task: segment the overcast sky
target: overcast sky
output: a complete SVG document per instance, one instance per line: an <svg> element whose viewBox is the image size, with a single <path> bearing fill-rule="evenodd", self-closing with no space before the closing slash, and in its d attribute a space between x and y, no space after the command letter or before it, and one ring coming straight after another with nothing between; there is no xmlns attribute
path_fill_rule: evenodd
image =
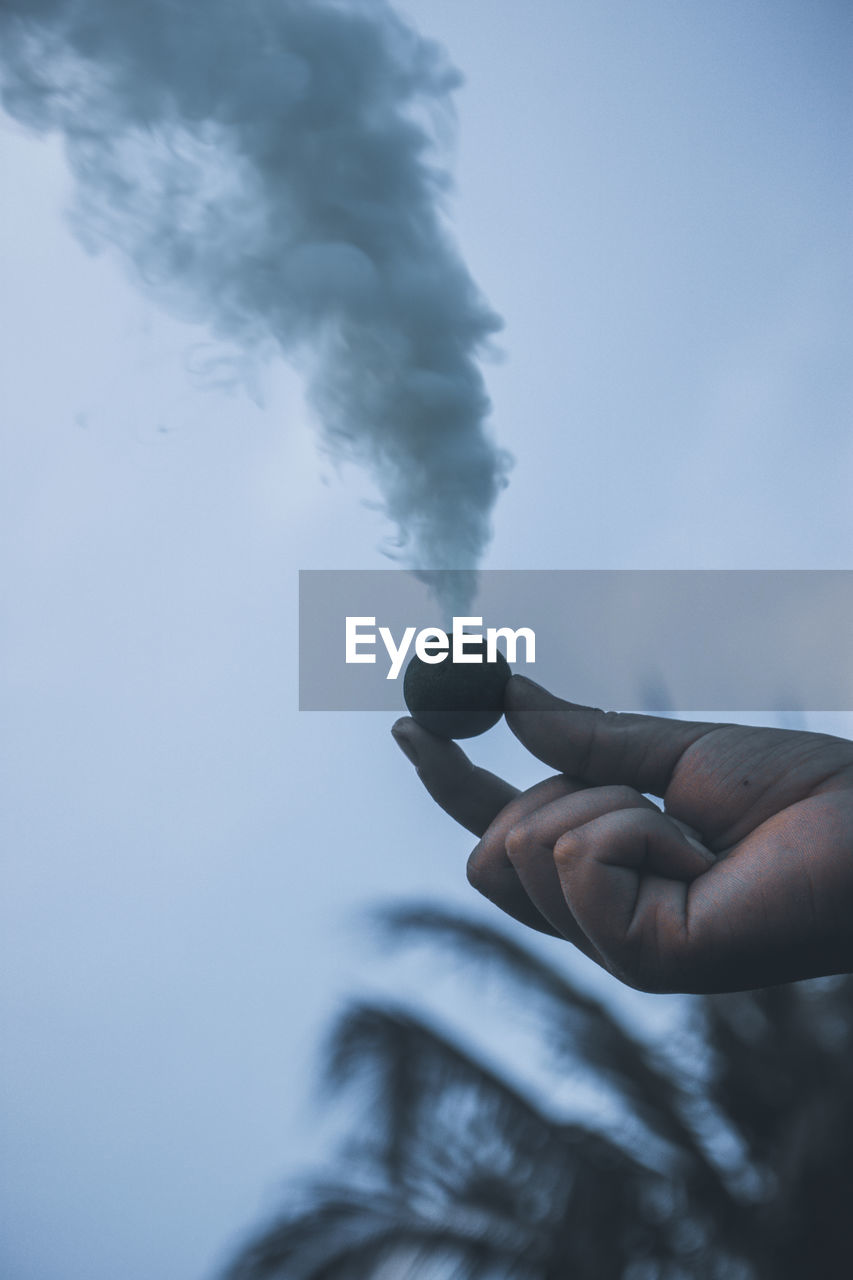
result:
<svg viewBox="0 0 853 1280"><path fill-rule="evenodd" d="M11 1280L203 1279L277 1198L283 1174L318 1159L327 1140L310 1095L322 1031L344 995L360 989L416 990L425 968L390 979L355 921L360 908L383 897L426 894L491 915L464 882L470 838L432 808L388 733L392 716L297 712L296 577L299 568L384 568L387 527L369 477L320 453L300 377L282 360L251 359L165 311L135 285L118 253L85 253L65 217L73 192L61 142L0 119L3 454L0 483L2 581L3 1083L2 1272ZM400 11L445 47L466 78L458 93L452 217L461 252L485 296L505 320L500 359L484 365L497 439L516 459L484 563L491 568L851 568L850 8L838 2L668 0L411 0ZM471 748L477 759L527 785L543 774L501 726ZM620 997L628 1015L653 1024L669 1006L658 997ZM464 996L430 977L433 998L451 1019ZM810 717L809 725L849 734L849 717ZM611 985L577 960L580 981Z"/></svg>

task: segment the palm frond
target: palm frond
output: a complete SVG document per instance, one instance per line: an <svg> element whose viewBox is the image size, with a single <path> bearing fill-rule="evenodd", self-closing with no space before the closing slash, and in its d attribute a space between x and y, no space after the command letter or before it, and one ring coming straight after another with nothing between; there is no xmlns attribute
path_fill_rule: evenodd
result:
<svg viewBox="0 0 853 1280"><path fill-rule="evenodd" d="M853 1223L847 1211L853 1192L853 978L694 1000L704 1069L689 1076L668 1045L654 1053L617 1021L607 1007L576 989L568 976L504 932L439 907L405 905L383 910L379 921L388 942L440 941L441 951L486 965L535 1012L559 1063L580 1065L605 1083L658 1146L653 1154L639 1147L636 1133L622 1137L550 1114L504 1064L485 1058L465 1038L423 1013L400 1006L354 1003L338 1018L327 1047L328 1087L349 1086L360 1105L338 1179L308 1187L298 1204L248 1244L224 1280L523 1280L620 1280L641 1275L660 1280L800 1280L811 1273L832 1280L848 1275L853 1254ZM740 1144L726 1171L702 1126L729 1133Z"/></svg>
<svg viewBox="0 0 853 1280"><path fill-rule="evenodd" d="M501 1265L522 1265L528 1242L506 1230L486 1235L444 1218L429 1219L414 1212L397 1197L382 1193L360 1194L349 1185L320 1184L309 1189L309 1205L290 1215L282 1216L247 1243L224 1275L222 1280L363 1280L367 1277L394 1276L410 1273L399 1269L383 1270L405 1258L413 1271L417 1261L437 1263L446 1269L451 1264L459 1280L488 1280ZM523 1272L515 1270L509 1273L523 1280Z"/></svg>
<svg viewBox="0 0 853 1280"><path fill-rule="evenodd" d="M487 1065L424 1016L402 1008L355 1003L338 1019L326 1050L327 1081L334 1087L366 1079L373 1095L362 1113L362 1128L369 1136L371 1156L381 1164L389 1185L449 1185L452 1194L458 1194L462 1177L472 1185L479 1177L499 1175L506 1185L524 1181L528 1170L536 1170L541 1177L562 1149L565 1134L575 1131L542 1112L535 1102L503 1073Z"/></svg>
<svg viewBox="0 0 853 1280"><path fill-rule="evenodd" d="M697 1195L713 1204L733 1239L740 1231L740 1207L685 1116L687 1100L671 1064L663 1066L659 1058L617 1022L609 1010L597 1000L580 992L567 976L504 931L443 907L416 904L398 904L381 908L374 916L382 937L391 944L404 945L419 940L437 941L466 960L490 966L508 986L521 993L526 1008L535 1007L544 1020L549 1045L559 1062L576 1061L589 1068L598 1080L606 1083L648 1129L669 1146L682 1166L682 1176L693 1184Z"/></svg>
<svg viewBox="0 0 853 1280"><path fill-rule="evenodd" d="M767 1276L798 1277L803 1274L846 1275L853 1260L853 1238L848 1207L853 1199L853 1013L853 979L848 977L706 998L703 1009L707 1039L714 1058L708 1096L741 1133L749 1155L749 1166L760 1175L764 1190L759 1229L767 1253Z"/></svg>
<svg viewBox="0 0 853 1280"><path fill-rule="evenodd" d="M853 979L817 984L803 983L707 998L704 1004L705 1035L713 1057L711 1096L747 1141L753 1161L762 1162L774 1160L785 1128L783 1118L795 1115L803 1101L816 1093L826 1096L828 1092L850 1097L853 1080Z"/></svg>
<svg viewBox="0 0 853 1280"><path fill-rule="evenodd" d="M685 1190L673 1195L671 1180L601 1133L583 1124L566 1124L549 1115L502 1073L489 1067L434 1025L406 1010L357 1004L339 1021L330 1046L330 1081L339 1085L367 1074L374 1082L373 1108L362 1112L361 1141L355 1150L362 1167L381 1168L386 1183L403 1194L407 1203L446 1217L451 1212L467 1214L466 1222L490 1235L513 1221L526 1234L525 1252L544 1248L549 1259L559 1258L569 1273L597 1280L616 1279L632 1259L647 1258L660 1265L679 1256L686 1221L692 1221L694 1235L706 1241L710 1221L721 1238L719 1216L710 1213L707 1202ZM733 1243L718 1237L714 1245L719 1254ZM620 1223L619 1233L611 1232L614 1219ZM661 1196L669 1207L661 1214Z"/></svg>

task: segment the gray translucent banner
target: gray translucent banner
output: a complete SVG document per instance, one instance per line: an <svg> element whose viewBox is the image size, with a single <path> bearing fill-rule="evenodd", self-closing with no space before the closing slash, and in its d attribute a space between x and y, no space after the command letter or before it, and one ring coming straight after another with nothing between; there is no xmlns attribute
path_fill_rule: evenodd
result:
<svg viewBox="0 0 853 1280"><path fill-rule="evenodd" d="M535 633L535 662L525 662L525 644L520 643L514 669L572 701L615 710L853 711L853 571L567 571L484 571L476 577L476 592L463 609L465 616L483 618L482 627L468 626L470 634L488 628L527 628ZM402 683L409 650L398 678L389 680L390 657L378 629L384 626L397 647L407 628L449 628L452 623L435 600L465 598L453 585L470 587L470 575L435 574L429 587L406 571L304 571L300 573L299 697L301 710L403 710ZM347 618L376 619L349 626L359 634L358 654L375 654L376 662L346 662Z"/></svg>

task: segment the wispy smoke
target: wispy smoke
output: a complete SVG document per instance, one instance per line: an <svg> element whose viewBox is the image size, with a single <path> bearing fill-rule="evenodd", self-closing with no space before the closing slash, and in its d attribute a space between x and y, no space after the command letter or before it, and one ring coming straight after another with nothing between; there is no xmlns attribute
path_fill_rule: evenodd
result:
<svg viewBox="0 0 853 1280"><path fill-rule="evenodd" d="M207 324L215 333L258 351L275 344L303 366L326 444L336 456L366 464L376 480L388 517L398 526L402 562L419 570L474 568L488 541L491 509L505 481L507 458L492 442L486 424L489 404L476 360L501 322L484 301L448 236L441 204L449 183L436 144L460 78L438 46L419 36L379 0L0 0L0 71L5 109L37 131L62 133L77 183L76 227L91 248L113 243L130 259L141 282L175 312Z"/></svg>

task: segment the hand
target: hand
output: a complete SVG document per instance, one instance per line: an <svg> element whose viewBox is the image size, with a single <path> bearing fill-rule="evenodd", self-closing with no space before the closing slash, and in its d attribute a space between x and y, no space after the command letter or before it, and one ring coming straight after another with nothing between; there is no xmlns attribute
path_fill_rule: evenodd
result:
<svg viewBox="0 0 853 1280"><path fill-rule="evenodd" d="M853 742L823 734L610 713L562 701L529 680L513 675L506 689L505 714L511 729L529 751L560 773L523 792L473 764L457 744L435 737L406 717L391 730L432 796L456 820L481 838L468 862L469 881L485 896L522 923L569 941L626 984L647 991L707 992L745 989L853 970ZM662 798L662 811L645 793Z"/></svg>

